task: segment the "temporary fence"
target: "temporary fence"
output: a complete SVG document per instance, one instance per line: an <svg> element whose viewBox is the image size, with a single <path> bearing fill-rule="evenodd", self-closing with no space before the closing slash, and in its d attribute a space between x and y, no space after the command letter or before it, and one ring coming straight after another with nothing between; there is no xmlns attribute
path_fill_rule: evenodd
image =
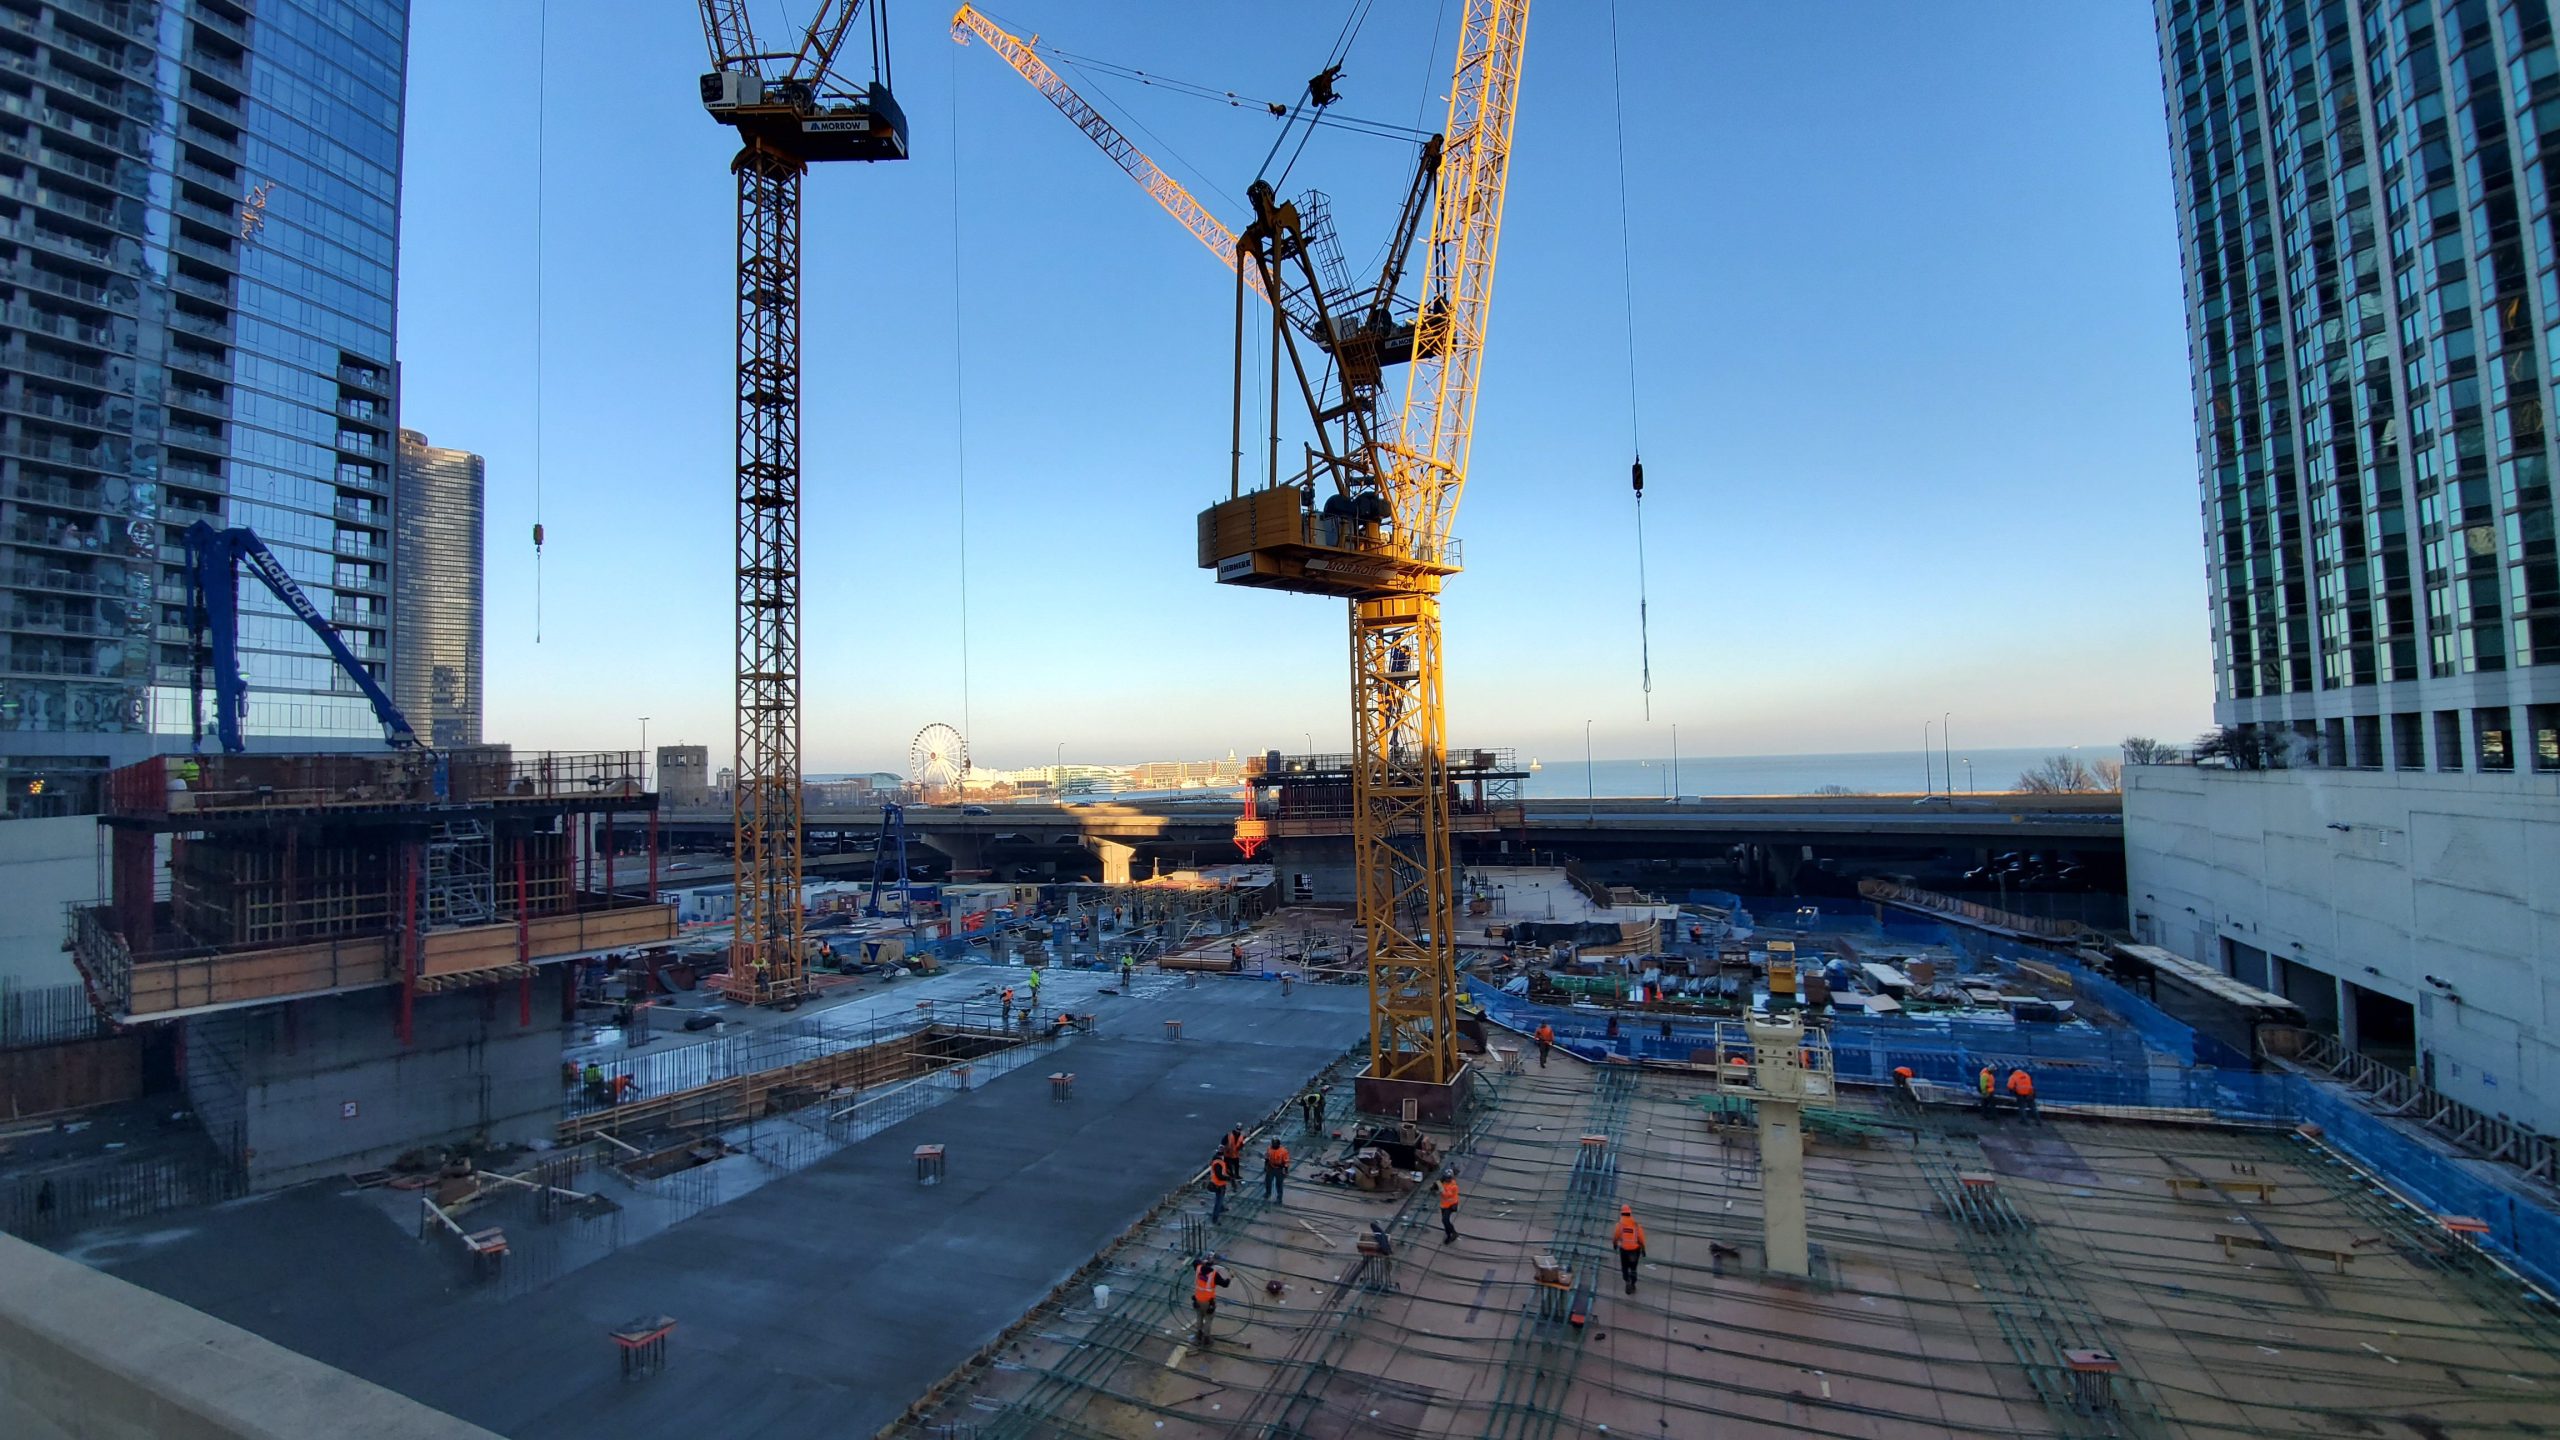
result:
<svg viewBox="0 0 2560 1440"><path fill-rule="evenodd" d="M241 1168L210 1152L152 1156L110 1163L87 1162L0 1178L0 1230L39 1243L96 1224L139 1218L174 1209L212 1204L245 1194L245 1176Z"/></svg>
<svg viewBox="0 0 2560 1440"><path fill-rule="evenodd" d="M2132 1117L2164 1109L2203 1112L2226 1124L2317 1125L2322 1141L2420 1207L2441 1216L2475 1219L2487 1228L2479 1243L2548 1292L2560 1295L2560 1215L2517 1188L2356 1105L2344 1089L2303 1074L2252 1068L2251 1058L2181 1022L2131 990L2059 951L1929 923L1932 934L1906 933L1956 951L1967 971L2009 969L2022 959L2065 975L2081 1000L2102 1006L2120 1025L2020 1023L2001 1018L1839 1016L1825 1022L1837 1079L1850 1084L1889 1085L1897 1067L1909 1067L1919 1079L1971 1090L1981 1069L2029 1069L2039 1100L2093 1112L2121 1106ZM1470 979L1468 990L1490 1019L1523 1033L1551 1024L1561 1045L1590 1059L1610 1055L1677 1064L1713 1058L1716 1021L1536 1004Z"/></svg>
<svg viewBox="0 0 2560 1440"><path fill-rule="evenodd" d="M838 1010L780 1026L760 1027L741 1034L626 1058L592 1060L593 1077L582 1063L567 1088L563 1112L572 1119L613 1109L614 1080L629 1076L631 1098L642 1099L669 1095L903 1038L926 1028L1004 1034L1005 1008L995 1001L922 1002L905 1009Z"/></svg>

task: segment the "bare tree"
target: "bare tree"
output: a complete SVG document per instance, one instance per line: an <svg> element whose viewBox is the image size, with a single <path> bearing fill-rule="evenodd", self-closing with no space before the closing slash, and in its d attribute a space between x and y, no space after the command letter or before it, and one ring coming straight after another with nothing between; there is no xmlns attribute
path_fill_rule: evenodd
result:
<svg viewBox="0 0 2560 1440"><path fill-rule="evenodd" d="M2118 793L2122 790L2123 762L2111 759L2099 759L2092 764L2091 770L2098 783L2097 789Z"/></svg>
<svg viewBox="0 0 2560 1440"><path fill-rule="evenodd" d="M2069 754L2054 754L2019 776L2016 789L2033 794L2090 793L2102 789L2099 779L2086 763Z"/></svg>
<svg viewBox="0 0 2560 1440"><path fill-rule="evenodd" d="M1846 785L1834 783L1816 787L1808 793L1815 796L1860 796L1869 795L1874 792L1854 788Z"/></svg>
<svg viewBox="0 0 2560 1440"><path fill-rule="evenodd" d="M2177 746L2148 737L2128 736L2121 743L2122 763L2135 765L2180 763L2185 757Z"/></svg>

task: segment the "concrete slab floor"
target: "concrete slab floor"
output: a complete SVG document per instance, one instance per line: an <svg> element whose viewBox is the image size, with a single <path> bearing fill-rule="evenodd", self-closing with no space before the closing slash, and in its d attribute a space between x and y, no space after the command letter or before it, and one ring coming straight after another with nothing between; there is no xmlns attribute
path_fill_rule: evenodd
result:
<svg viewBox="0 0 2560 1440"><path fill-rule="evenodd" d="M1226 1125L1270 1111L1365 1034L1364 995L1355 987L1299 987L1285 999L1267 982L1174 978L1105 1013L1104 1030L783 1178L522 1294L507 1285L459 1283L438 1254L363 1198L326 1184L81 1237L66 1253L429 1404L508 1435L626 1440L868 1435L1032 1307L1095 1252L1198 1170ZM623 1382L607 1330L633 1316L663 1311L678 1321L664 1374ZM945 1183L919 1187L910 1154L927 1142L948 1146ZM1048 1070L1078 1074L1072 1101L1050 1100ZM1184 1021L1181 1040L1166 1039L1164 1020Z"/></svg>
<svg viewBox="0 0 2560 1440"><path fill-rule="evenodd" d="M1208 1437L1281 1431L1310 1437L1519 1435L1790 1436L2474 1436L2546 1433L2560 1425L2560 1326L2501 1276L2306 1142L2283 1133L2055 1120L2036 1126L1886 1110L1887 1134L1867 1147L1818 1142L1806 1155L1811 1237L1822 1255L1815 1284L1760 1274L1760 1197L1754 1132L1717 1130L1689 1100L1706 1086L1691 1076L1651 1075L1614 1101L1582 1062L1501 1078L1461 1168L1460 1242L1443 1246L1429 1195L1401 1202L1343 1189L1293 1186L1286 1207L1249 1206L1223 1244L1235 1275L1208 1352L1197 1351L1177 1237L1150 1233L1115 1253L1108 1312L1077 1296L1037 1318L1018 1345L933 1416L994 1440L1040 1437ZM1983 1142L2026 1139L2047 1164L1996 1180L2007 1219L1982 1226L1950 1212L1958 1172L1988 1170ZM1539 1318L1531 1259L1548 1250L1578 1268L1587 1329ZM2066 1350L2105 1349L2123 1363L2103 1409L2073 1406ZM1635 1294L1625 1294L1607 1237L1620 1203L1632 1204L1649 1235ZM1351 1245L1372 1220L1397 1238L1391 1288L1372 1288ZM2267 1202L2227 1192L2182 1199L2164 1182L2185 1172L2274 1185ZM1614 1171L1577 1181L1573 1161L1586 1133L1606 1135ZM2296 1253L2224 1250L2216 1236L2263 1228ZM2342 1275L2316 1249L2354 1254Z"/></svg>

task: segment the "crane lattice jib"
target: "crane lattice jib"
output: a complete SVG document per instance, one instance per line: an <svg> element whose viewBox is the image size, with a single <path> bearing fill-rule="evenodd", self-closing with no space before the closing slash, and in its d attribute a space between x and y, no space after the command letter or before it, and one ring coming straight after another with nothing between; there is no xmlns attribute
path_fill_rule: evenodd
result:
<svg viewBox="0 0 2560 1440"><path fill-rule="evenodd" d="M1415 349L1399 438L1388 448L1383 484L1399 534L1412 553L1438 555L1449 541L1467 471L1523 61L1529 0L1466 0L1450 102Z"/></svg>
<svg viewBox="0 0 2560 1440"><path fill-rule="evenodd" d="M972 6L964 5L952 16L954 42L965 44L969 35L977 36L1052 103L1164 209L1232 271L1240 268L1238 237L1128 139L1038 56L1031 45L994 24ZM1260 273L1254 267L1242 267L1245 283L1259 296L1268 299Z"/></svg>
<svg viewBox="0 0 2560 1440"><path fill-rule="evenodd" d="M714 70L745 69L761 74L757 44L747 13L747 0L700 0L707 50Z"/></svg>

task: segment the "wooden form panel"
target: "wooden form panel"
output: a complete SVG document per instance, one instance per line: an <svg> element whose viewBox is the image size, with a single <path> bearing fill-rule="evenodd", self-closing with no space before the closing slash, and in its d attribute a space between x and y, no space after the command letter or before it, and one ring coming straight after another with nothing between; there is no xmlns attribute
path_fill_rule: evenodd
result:
<svg viewBox="0 0 2560 1440"><path fill-rule="evenodd" d="M187 1008L265 1000L396 981L388 937L366 936L342 941L174 961L143 961L133 965L130 1015L142 1016Z"/></svg>

